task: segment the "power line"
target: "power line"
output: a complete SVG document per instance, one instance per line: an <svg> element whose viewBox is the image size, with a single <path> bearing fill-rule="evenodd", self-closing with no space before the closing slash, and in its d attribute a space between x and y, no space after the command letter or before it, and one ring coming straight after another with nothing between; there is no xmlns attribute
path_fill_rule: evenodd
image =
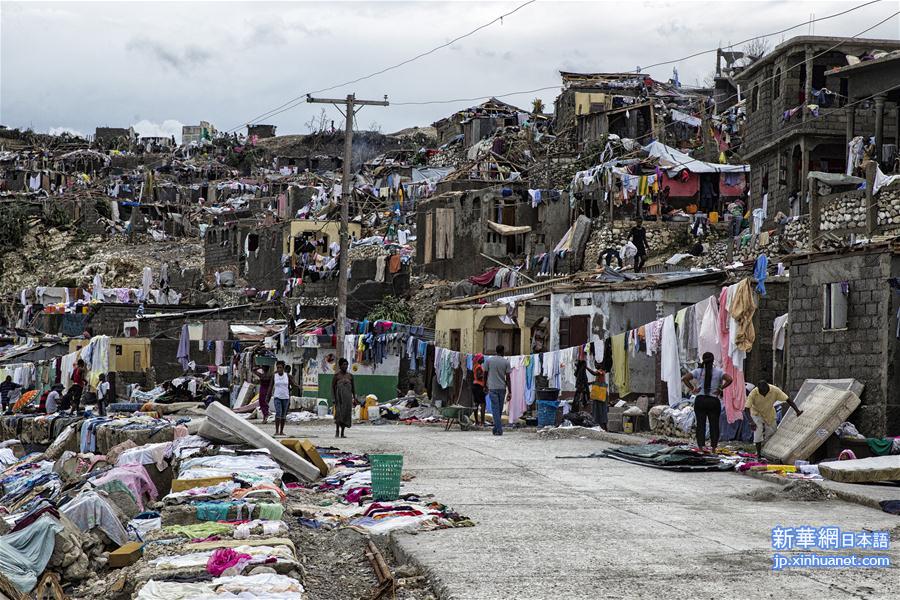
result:
<svg viewBox="0 0 900 600"><path fill-rule="evenodd" d="M808 20L796 25L760 36L749 38L729 45L724 48L732 48L735 46L759 39L781 34L816 22L827 20L846 14L873 4L880 2L882 0L873 0L871 1L834 14L812 20ZM719 48L698 52L679 59L651 64L642 68L647 69L671 64L706 54L716 52Z"/></svg>
<svg viewBox="0 0 900 600"><path fill-rule="evenodd" d="M498 98L531 93L553 89L560 89L558 84L554 86L549 86L532 90L526 90L497 95L485 95L473 98L446 100L394 102L393 106L422 105L475 101L493 97ZM812 21L808 20L793 26L774 32L762 34L725 47L729 48L755 40L762 39L801 27L807 26L810 22L823 21L843 15L882 1L883 0L874 0L843 11L822 17ZM656 63L642 68L647 69L668 64L672 64L710 53L717 52L721 47L698 52L673 60Z"/></svg>
<svg viewBox="0 0 900 600"><path fill-rule="evenodd" d="M325 88L304 93L269 111L255 117L246 122L251 123L258 120L270 118L302 103L307 95L317 94L360 82L401 67L434 53L474 34L498 22L502 22L503 18L510 16L529 5L534 3L538 0L528 0L510 11L499 16L487 23L481 25L470 31L451 40L403 61L361 77ZM227 131L232 132L242 128L244 123Z"/></svg>

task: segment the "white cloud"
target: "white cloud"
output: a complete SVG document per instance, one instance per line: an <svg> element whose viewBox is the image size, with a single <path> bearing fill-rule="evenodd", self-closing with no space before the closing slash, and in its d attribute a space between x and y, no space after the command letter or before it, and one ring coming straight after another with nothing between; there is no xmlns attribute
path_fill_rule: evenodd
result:
<svg viewBox="0 0 900 600"><path fill-rule="evenodd" d="M67 127L52 127L48 129L48 134L52 136L59 136L65 134L69 134L81 137L86 137L84 133L75 129Z"/></svg>
<svg viewBox="0 0 900 600"><path fill-rule="evenodd" d="M174 135L177 143L180 143L183 123L177 120L171 119L164 120L162 123L157 123L144 119L133 124L132 126L139 136L144 137L170 137Z"/></svg>

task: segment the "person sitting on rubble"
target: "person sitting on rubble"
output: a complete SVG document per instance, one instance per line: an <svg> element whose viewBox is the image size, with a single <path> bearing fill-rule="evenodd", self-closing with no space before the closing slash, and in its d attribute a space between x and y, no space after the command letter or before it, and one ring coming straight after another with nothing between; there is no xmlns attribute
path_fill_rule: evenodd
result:
<svg viewBox="0 0 900 600"><path fill-rule="evenodd" d="M750 427L753 432L754 442L756 446L757 456L761 457L762 445L775 433L777 426L775 402L786 402L799 417L802 412L786 393L776 386L762 380L747 396L745 407L749 412L751 419Z"/></svg>
<svg viewBox="0 0 900 600"><path fill-rule="evenodd" d="M54 414L58 411L62 395L63 386L60 384L56 384L51 387L44 401L44 412L49 415Z"/></svg>

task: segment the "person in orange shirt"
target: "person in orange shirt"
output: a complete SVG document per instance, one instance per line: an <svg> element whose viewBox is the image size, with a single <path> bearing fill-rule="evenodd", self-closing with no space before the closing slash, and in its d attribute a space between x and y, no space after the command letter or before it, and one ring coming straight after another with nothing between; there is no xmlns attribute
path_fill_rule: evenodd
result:
<svg viewBox="0 0 900 600"><path fill-rule="evenodd" d="M472 393L474 409L474 420L476 426L485 426L485 414L486 406L485 393L486 375L483 364L484 360L483 354L478 354L474 357L473 366L473 376Z"/></svg>

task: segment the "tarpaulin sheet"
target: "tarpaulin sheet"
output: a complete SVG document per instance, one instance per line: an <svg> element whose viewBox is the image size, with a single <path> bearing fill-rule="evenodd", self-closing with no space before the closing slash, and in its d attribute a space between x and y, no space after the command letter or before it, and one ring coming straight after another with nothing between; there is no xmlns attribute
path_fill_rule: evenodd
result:
<svg viewBox="0 0 900 600"><path fill-rule="evenodd" d="M643 148L651 157L658 158L662 167L669 169L670 174L673 175L682 169L686 169L694 173L744 173L750 171L750 165L735 165L711 163L695 159L686 154L655 140Z"/></svg>
<svg viewBox="0 0 900 600"><path fill-rule="evenodd" d="M55 547L55 535L64 529L61 523L52 516L44 515L22 530L0 537L0 571L22 592L28 593L35 587L38 578L45 568Z"/></svg>

